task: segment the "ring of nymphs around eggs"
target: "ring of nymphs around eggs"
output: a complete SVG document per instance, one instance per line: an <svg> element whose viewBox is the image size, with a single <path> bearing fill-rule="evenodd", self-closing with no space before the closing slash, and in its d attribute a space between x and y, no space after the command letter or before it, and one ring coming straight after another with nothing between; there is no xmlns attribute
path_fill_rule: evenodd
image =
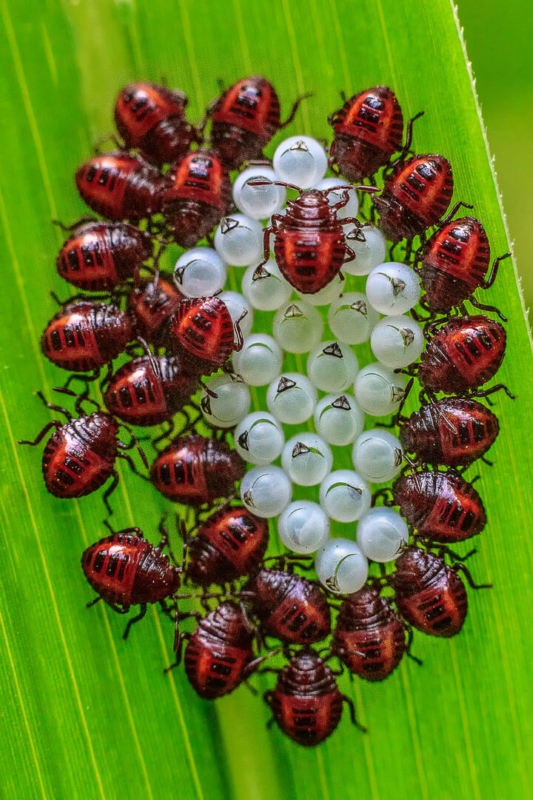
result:
<svg viewBox="0 0 533 800"><path fill-rule="evenodd" d="M416 660L417 633L450 638L460 632L467 614L466 582L480 589L453 546L480 533L486 522L483 500L462 472L475 460L483 459L499 432L498 420L482 399L505 386L491 382L505 354L505 332L495 308L481 304L475 292L491 287L503 256L492 261L483 223L452 206L453 170L444 156L415 154L412 119L406 122L392 89L380 86L357 93L330 115L331 135L328 147L305 133L283 140L279 132L297 116L301 96L283 120L276 91L268 80L254 75L231 86L208 108L206 125L200 130L185 118L186 95L151 83L134 83L120 91L114 112L122 148L93 157L76 171L77 188L94 215L72 225L57 260L58 271L76 292L47 325L41 341L44 355L65 372L67 410L41 396L57 416L31 444L36 445L52 430L44 449L43 472L48 491L61 498L81 497L103 488L109 534L84 551L81 567L97 596L120 614L132 610L124 635L157 602L174 624L176 660L201 698L215 699L234 690L269 659L275 676L264 697L280 730L303 746L317 745L337 728L345 701L356 725L354 703L338 689L338 667L369 682L387 679L405 655ZM162 539L155 547L138 528L117 530L117 457L172 503L159 525ZM275 135L278 142L271 162L263 151ZM159 270L175 258L173 275ZM97 401L95 377L101 380L102 396Z"/></svg>

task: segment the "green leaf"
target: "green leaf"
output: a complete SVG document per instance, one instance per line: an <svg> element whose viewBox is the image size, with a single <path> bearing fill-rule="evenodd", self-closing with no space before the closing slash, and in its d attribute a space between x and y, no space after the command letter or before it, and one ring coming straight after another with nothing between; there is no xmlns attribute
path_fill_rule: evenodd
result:
<svg viewBox="0 0 533 800"><path fill-rule="evenodd" d="M532 694L529 681L533 647L528 624L532 600L530 543L532 450L529 444L531 349L513 267L506 261L489 299L508 315L508 354L499 376L518 396L516 403L497 395L494 407L503 427L493 451L494 468L479 468L489 521L470 566L478 582L493 581L493 591L470 592L470 611L463 633L451 642L416 635L415 650L425 666L407 661L383 686L341 680L370 733L365 736L351 726L346 713L336 734L317 750L304 750L264 725L269 715L264 704L244 688L212 705L195 697L180 669L165 677L161 669L172 660L172 625L155 611L122 642L123 619L103 606L83 608L92 595L78 565L82 549L104 534L100 496L69 503L47 495L39 472L40 450L16 446L17 439L34 437L50 418L32 392L41 388L47 396L65 378L40 354L39 335L55 309L48 290L69 294L55 272L54 259L62 239L50 220L74 221L85 211L72 183L76 166L88 157L96 138L112 131L112 106L117 89L130 79L166 80L188 92L190 119L200 119L207 102L217 94L217 77L228 83L249 73L264 73L278 86L285 112L297 95L313 89L317 95L304 103L288 133L330 134L326 115L340 106L339 95L384 82L395 88L407 118L424 108L426 116L415 125L415 142L419 152L440 152L451 158L456 179L456 198L472 201L489 234L495 256L509 249L500 202L454 11L446 0L397 0L317 2L214 1L54 0L0 0L1 152L3 160L0 205L3 299L0 341L3 368L0 390L3 447L1 505L2 547L0 629L4 648L0 669L3 718L1 776L2 793L9 798L257 798L446 798L531 797ZM152 537L165 502L127 473L117 493L115 525L139 525ZM272 684L267 675L256 682L263 689Z"/></svg>

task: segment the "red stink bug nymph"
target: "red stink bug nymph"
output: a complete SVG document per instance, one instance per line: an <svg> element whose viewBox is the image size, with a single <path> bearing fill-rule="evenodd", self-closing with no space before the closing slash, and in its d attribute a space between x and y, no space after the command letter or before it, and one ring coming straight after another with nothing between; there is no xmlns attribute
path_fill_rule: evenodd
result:
<svg viewBox="0 0 533 800"><path fill-rule="evenodd" d="M112 375L105 390L104 402L109 411L120 419L130 424L144 426L150 426L171 421L173 416L183 408L197 388L198 380L185 372L177 356L155 356L149 354L128 362Z"/></svg>
<svg viewBox="0 0 533 800"><path fill-rule="evenodd" d="M51 319L41 338L41 345L44 355L58 367L76 372L98 371L101 367L110 362L120 354L133 337L130 317L116 306L87 300L67 304Z"/></svg>
<svg viewBox="0 0 533 800"><path fill-rule="evenodd" d="M344 263L355 259L355 252L346 244L343 226L349 224L362 227L355 217L339 219L335 213L349 203L349 195L346 190L342 199L334 205L328 204L327 195L333 191L347 188L340 186L322 191L313 189L303 191L298 187L284 182L272 182L299 191L299 195L294 201L289 201L285 215L275 214L271 219L271 225L264 231L264 260L260 266L268 262L270 251L270 234L274 235L274 250L276 262L285 279L300 292L306 294L314 294L331 282L338 273ZM258 179L249 181L249 186L260 186L271 182ZM355 186L351 190L376 191L373 187Z"/></svg>
<svg viewBox="0 0 533 800"><path fill-rule="evenodd" d="M146 260L153 256L152 242L149 233L129 224L122 222L110 223L95 220L74 226L72 234L63 245L57 259L57 268L60 275L71 284L85 291L105 291L114 289L118 284L135 275Z"/></svg>
<svg viewBox="0 0 533 800"><path fill-rule="evenodd" d="M358 591L347 596L341 606L333 636L331 651L345 664L349 671L368 681L382 681L396 669L408 648L405 625L393 609L390 599L380 595L379 586L368 584Z"/></svg>
<svg viewBox="0 0 533 800"><path fill-rule="evenodd" d="M228 445L222 442L197 435L177 437L160 455L151 466L151 479L157 490L173 501L193 506L198 506L221 497L227 497L234 492L234 483L242 478L245 470L245 464L236 452L230 449Z"/></svg>
<svg viewBox="0 0 533 800"><path fill-rule="evenodd" d="M141 609L138 615L129 621L123 635L124 640L128 636L131 626L145 616L147 604L158 603L166 610L164 600L176 594L180 584L181 569L170 564L167 556L161 552L168 543L166 530L160 526L163 537L161 543L156 547L146 540L141 530L135 527L122 530L100 540L86 549L82 557L82 568L89 583L100 597L88 604L90 606L102 599L117 613L127 614L131 605L140 605Z"/></svg>
<svg viewBox="0 0 533 800"><path fill-rule="evenodd" d="M437 332L433 329L434 335L421 357L421 361L417 372L418 378L425 391L459 395L469 391L476 396L484 396L502 388L512 397L506 387L499 385L483 391L475 391L494 376L498 370L504 358L506 345L506 332L501 324L485 316L466 317L438 320L445 323Z"/></svg>
<svg viewBox="0 0 533 800"><path fill-rule="evenodd" d="M392 488L394 504L398 505L402 514L410 525L421 535L435 542L446 543L458 542L476 535L481 532L486 523L486 515L481 497L473 487L454 471L445 472L428 470L402 475L396 480Z"/></svg>
<svg viewBox="0 0 533 800"><path fill-rule="evenodd" d="M254 658L252 646L256 633L247 618L242 606L226 601L218 605L216 609L203 618L199 619L198 626L193 634L183 633L177 636L175 647L177 654L176 666L180 663L182 642L188 640L184 657L186 674L192 686L199 696L208 699L215 699L231 692L250 675L266 657Z"/></svg>
<svg viewBox="0 0 533 800"><path fill-rule="evenodd" d="M467 217L451 221L446 220L421 249L417 255L417 259L422 265L418 268L425 293L425 302L432 313L447 314L453 307L461 306L467 298L477 308L497 312L501 318L505 319L497 309L479 303L473 296L473 292L479 288L487 289L493 284L497 274L499 263L512 255L508 253L494 260L489 276L485 278L490 262L490 245L482 223L477 218Z"/></svg>
<svg viewBox="0 0 533 800"><path fill-rule="evenodd" d="M342 713L342 705L345 701L350 709L352 722L364 732L367 731L356 721L354 705L351 699L340 693L333 672L313 650L304 650L292 658L288 665L279 672L277 684L274 690L265 692L264 699L272 710L274 719L282 731L297 743L304 746L316 746L330 736L338 726Z"/></svg>
<svg viewBox="0 0 533 800"><path fill-rule="evenodd" d="M483 405L471 399L450 397L424 405L403 422L400 432L400 441L405 453L415 453L418 460L424 464L443 465L453 467L468 465L485 454L493 444L499 432L499 421L495 414Z"/></svg>
<svg viewBox="0 0 533 800"><path fill-rule="evenodd" d="M280 105L277 93L271 83L262 76L252 76L241 80L229 87L212 105L208 112L212 120L211 143L213 148L227 167L231 169L238 169L245 161L263 159L263 149L277 132L291 123L302 100L310 95L304 95L296 100L289 116L285 122L281 123L280 112Z"/></svg>
<svg viewBox="0 0 533 800"><path fill-rule="evenodd" d="M163 211L166 221L177 243L185 248L192 248L214 228L230 211L232 206L231 191L231 183L227 171L216 154L211 151L199 149L182 157L168 174L169 184L164 196Z"/></svg>
<svg viewBox="0 0 533 800"><path fill-rule="evenodd" d="M133 315L135 333L157 348L163 346L167 343L169 321L177 309L183 297L173 284L159 276L159 281L144 281L134 288L128 299L128 309Z"/></svg>
<svg viewBox="0 0 533 800"><path fill-rule="evenodd" d="M463 582L458 574L459 569L464 572L473 589L490 588L490 585L475 585L468 571L462 564L456 564L452 567L448 566L440 556L427 552L416 546L410 546L403 551L396 561L396 571L391 575L390 582L395 592L395 598L400 613L408 623L427 634L443 637L452 637L459 633L466 618L468 607L467 593Z"/></svg>
<svg viewBox="0 0 533 800"><path fill-rule="evenodd" d="M76 184L81 196L90 208L108 219L117 221L127 219L135 221L148 217L161 211L163 196L167 183L167 178L161 175L157 169L139 157L123 151L114 151L107 154L98 155L81 165L76 174Z"/></svg>
<svg viewBox="0 0 533 800"><path fill-rule="evenodd" d="M226 304L217 297L208 297L184 299L177 308L170 325L171 337L177 343L190 371L200 375L208 375L217 370L225 364L233 351L241 351L243 344L243 338L238 322L234 324Z"/></svg>
<svg viewBox="0 0 533 800"><path fill-rule="evenodd" d="M410 240L438 222L448 207L453 193L453 179L451 165L447 159L439 155L416 155L406 161L401 159L395 164L391 175L387 179L381 196L373 196L372 201L379 213L379 226L387 238L395 243L404 238Z"/></svg>
<svg viewBox="0 0 533 800"><path fill-rule="evenodd" d="M334 131L334 140L330 148L329 166L336 166L341 174L351 181L357 182L374 175L379 168L386 166L394 152L408 153L410 147L413 121L422 115L420 114L409 121L405 145L402 148L403 124L403 113L394 92L386 86L378 86L358 93L346 101L341 109L330 116L329 121Z"/></svg>
<svg viewBox="0 0 533 800"><path fill-rule="evenodd" d="M192 142L198 142L201 138L196 130L185 118L185 110L188 101L184 92L169 89L163 86L147 82L130 83L121 90L117 98L115 109L115 122L119 133L123 138L126 148L136 148L148 160L157 164L170 163L175 161L182 155L188 151Z"/></svg>
<svg viewBox="0 0 533 800"><path fill-rule="evenodd" d="M250 592L251 603L254 611L261 623L261 628L266 634L277 637L286 642L298 644L308 644L320 641L330 634L331 626L331 614L326 596L317 582L308 580L298 575L275 569L263 569L246 585L246 593Z"/></svg>
<svg viewBox="0 0 533 800"><path fill-rule="evenodd" d="M208 587L212 584L222 585L257 570L266 550L268 542L268 524L266 520L255 516L242 506L229 507L223 506L201 523L196 534L186 540L187 548L187 579L200 586Z"/></svg>
<svg viewBox="0 0 533 800"><path fill-rule="evenodd" d="M49 422L42 430L34 441L22 440L18 443L33 446L37 446L51 429L55 428L44 449L42 463L43 475L47 490L56 497L72 499L88 495L105 484L109 477L113 477L113 481L104 494L103 499L109 514L113 513L107 500L118 484L119 477L114 467L117 456L125 459L133 471L137 472L134 464L129 455L121 451L130 449L136 445L146 466L146 459L134 436L128 445L118 439L119 425L111 415L100 411L74 419L68 410L47 402L41 393L37 392L38 396L47 407L64 415L67 419L66 425L57 420ZM82 395L76 400L76 412L82 415L82 402L88 398ZM74 394L66 390L62 390L68 394Z"/></svg>

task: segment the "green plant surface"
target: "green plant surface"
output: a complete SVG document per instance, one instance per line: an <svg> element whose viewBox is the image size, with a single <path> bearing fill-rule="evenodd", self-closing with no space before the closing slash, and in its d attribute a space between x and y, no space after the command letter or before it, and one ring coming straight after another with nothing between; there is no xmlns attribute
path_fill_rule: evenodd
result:
<svg viewBox="0 0 533 800"><path fill-rule="evenodd" d="M221 77L227 84L248 73L266 74L278 88L285 113L297 95L314 89L288 131L328 137L327 114L339 107L339 88L350 93L382 82L395 88L407 117L426 110L414 133L418 152L441 152L452 160L456 182L455 198L473 202L489 234L495 256L509 249L500 203L453 8L446 0L370 0L329 2L169 0L0 1L1 158L0 223L3 292L2 297L0 412L3 444L1 515L2 538L0 628L3 645L0 673L2 715L0 783L5 798L177 798L181 800L342 798L453 799L524 798L533 796L530 754L533 742L532 643L528 622L533 599L530 533L532 453L528 435L533 408L530 389L531 349L512 263L505 261L489 299L508 315L508 353L499 376L517 395L516 403L498 393L493 401L503 429L492 451L495 467L478 469L490 523L476 544L479 552L470 563L474 578L494 583L493 591L469 592L470 610L463 633L449 642L417 634L414 651L425 661L422 668L407 660L382 686L340 680L370 732L364 736L344 717L337 732L320 749L302 749L265 725L270 712L246 687L213 704L197 699L181 671L161 674L172 657L172 624L155 610L122 641L124 619L100 604L87 611L84 604L94 596L78 567L82 550L105 533L100 494L74 502L58 500L45 492L40 471L41 448L19 448L17 439L34 437L52 416L32 393L41 388L49 399L65 376L40 355L39 336L56 309L48 290L69 296L53 265L62 237L50 220L75 221L85 210L73 184L73 171L90 155L95 139L112 131L112 106L117 90L130 79L166 80L189 93L189 118L199 120ZM155 541L157 521L166 503L126 470L115 498L115 527L138 525ZM272 685L272 675L254 679L261 691Z"/></svg>
<svg viewBox="0 0 533 800"><path fill-rule="evenodd" d="M459 0L458 7L470 58L474 64L477 90L482 106L483 115L496 165L500 186L505 198L505 207L509 220L510 236L515 239L514 250L527 308L531 308L533 301L533 272L530 255L533 244L533 231L530 222L533 211L533 199L530 190L533 180L533 162L530 157L530 144L533 133L533 52L530 45L533 32L533 8L529 0L516 0L505 7L497 0L485 0L481 16L478 0Z"/></svg>

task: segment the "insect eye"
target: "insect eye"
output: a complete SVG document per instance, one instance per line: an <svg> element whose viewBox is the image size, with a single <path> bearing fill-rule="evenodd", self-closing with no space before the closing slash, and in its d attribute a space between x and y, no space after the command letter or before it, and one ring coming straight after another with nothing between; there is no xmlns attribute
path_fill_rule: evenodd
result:
<svg viewBox="0 0 533 800"><path fill-rule="evenodd" d="M424 163L417 166L415 170L417 173L419 175L427 180L434 180L436 173L435 169L429 164Z"/></svg>
<svg viewBox="0 0 533 800"><path fill-rule="evenodd" d="M462 242L468 242L470 237L469 232L460 227L458 227L453 229L449 234L455 239Z"/></svg>
<svg viewBox="0 0 533 800"><path fill-rule="evenodd" d="M365 104L371 108L377 110L383 110L385 103L380 99L370 94L365 100Z"/></svg>
<svg viewBox="0 0 533 800"><path fill-rule="evenodd" d="M239 94L236 102L239 105L245 106L249 108L255 108L257 104L261 97L261 90L254 86L250 85L244 85L242 93Z"/></svg>

